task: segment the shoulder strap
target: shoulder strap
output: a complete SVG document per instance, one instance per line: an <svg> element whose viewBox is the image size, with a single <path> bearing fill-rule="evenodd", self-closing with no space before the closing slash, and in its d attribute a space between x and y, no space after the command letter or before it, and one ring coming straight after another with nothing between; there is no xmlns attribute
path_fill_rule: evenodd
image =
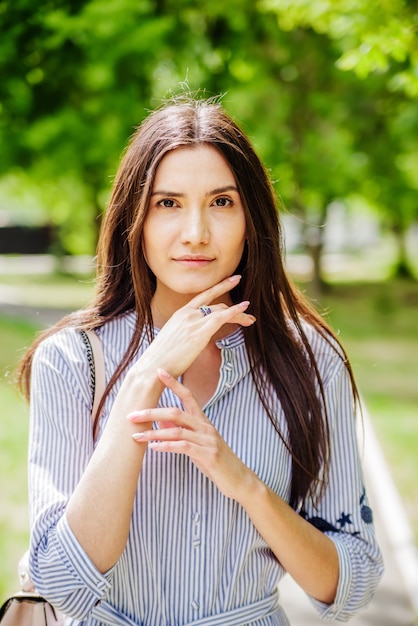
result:
<svg viewBox="0 0 418 626"><path fill-rule="evenodd" d="M92 412L93 434L93 439L96 440L98 432L99 417L97 413L98 408L106 387L105 368L105 364L102 344L97 334L94 330L81 331L83 338L87 339L91 349L92 360L91 365L93 402Z"/></svg>
<svg viewBox="0 0 418 626"><path fill-rule="evenodd" d="M94 330L79 330L87 350L87 355L90 368L92 396L93 395L92 419L93 441L97 439L99 420L100 415L96 415L98 408L106 387L105 368L104 354L102 344L97 334ZM24 600L30 598L37 600L45 601L36 593L35 588L30 576L29 569L29 551L27 550L22 557L19 563L18 570L22 592L11 597L20 597ZM0 621L3 621L3 615L6 611L8 607L8 601L6 601L3 606L0 606ZM62 623L57 621L57 625Z"/></svg>

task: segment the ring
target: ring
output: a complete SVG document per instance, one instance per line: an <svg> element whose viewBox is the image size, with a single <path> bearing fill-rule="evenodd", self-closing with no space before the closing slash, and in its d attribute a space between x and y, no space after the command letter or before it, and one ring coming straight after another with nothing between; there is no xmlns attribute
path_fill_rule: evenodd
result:
<svg viewBox="0 0 418 626"><path fill-rule="evenodd" d="M203 316L207 316L208 315L212 312L210 307L206 305L203 305L199 307L199 309L203 315Z"/></svg>

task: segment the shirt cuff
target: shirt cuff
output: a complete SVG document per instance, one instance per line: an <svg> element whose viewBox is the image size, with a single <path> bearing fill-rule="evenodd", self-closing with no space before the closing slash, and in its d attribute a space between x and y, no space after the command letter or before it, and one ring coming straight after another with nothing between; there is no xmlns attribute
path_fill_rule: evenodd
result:
<svg viewBox="0 0 418 626"><path fill-rule="evenodd" d="M63 601L61 609L65 613L78 618L85 618L103 598L112 585L112 576L116 565L103 574L97 569L80 544L72 531L65 515L57 523L55 538L55 546L63 567L67 573L68 587L68 595ZM63 579L63 586L66 586Z"/></svg>
<svg viewBox="0 0 418 626"><path fill-rule="evenodd" d="M334 544L337 550L339 562L339 579L335 601L331 604L326 604L311 597L311 601L314 606L320 615L322 619L331 619L342 618L343 614L348 615L342 619L347 619L350 613L346 611L348 605L351 592L352 582L352 568L349 548L344 542L334 541ZM332 533L327 534L333 541Z"/></svg>

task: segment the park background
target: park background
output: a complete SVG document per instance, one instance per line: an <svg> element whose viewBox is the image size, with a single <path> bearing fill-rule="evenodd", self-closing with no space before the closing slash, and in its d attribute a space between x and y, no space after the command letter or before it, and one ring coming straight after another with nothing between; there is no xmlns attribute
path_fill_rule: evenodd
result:
<svg viewBox="0 0 418 626"><path fill-rule="evenodd" d="M289 272L338 331L349 354L375 429L418 542L418 194L418 9L415 1L383 0L377 4L363 0L208 0L59 0L37 3L32 0L0 1L0 300L40 311L47 308L65 311L87 304L94 290L94 251L101 217L126 140L144 117L166 99L190 92L203 97L222 95L222 104L247 132L271 173L280 201L286 228ZM19 309L0 314L0 401L2 408L0 427L0 600L17 587L16 563L28 540L26 469L28 408L13 387L13 369L37 330L45 326L43 315L27 316Z"/></svg>

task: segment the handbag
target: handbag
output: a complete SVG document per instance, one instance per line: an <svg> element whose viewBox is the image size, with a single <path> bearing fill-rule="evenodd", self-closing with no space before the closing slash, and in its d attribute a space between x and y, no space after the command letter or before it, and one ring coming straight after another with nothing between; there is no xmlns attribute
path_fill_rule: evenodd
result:
<svg viewBox="0 0 418 626"><path fill-rule="evenodd" d="M21 590L9 597L0 608L0 620L1 626L64 626L65 615L55 609L44 597L37 593L29 574L29 554L27 550L19 562L18 571ZM105 366L102 346L99 338L93 330L86 331L81 329L80 333L85 346L90 367L91 385L93 400L92 417L93 436L96 440L99 422L99 417L96 413L105 389Z"/></svg>
<svg viewBox="0 0 418 626"><path fill-rule="evenodd" d="M0 623L4 626L63 626L65 618L63 614L58 611L44 598L39 594L35 592L28 592L20 591L7 599L0 609Z"/></svg>

